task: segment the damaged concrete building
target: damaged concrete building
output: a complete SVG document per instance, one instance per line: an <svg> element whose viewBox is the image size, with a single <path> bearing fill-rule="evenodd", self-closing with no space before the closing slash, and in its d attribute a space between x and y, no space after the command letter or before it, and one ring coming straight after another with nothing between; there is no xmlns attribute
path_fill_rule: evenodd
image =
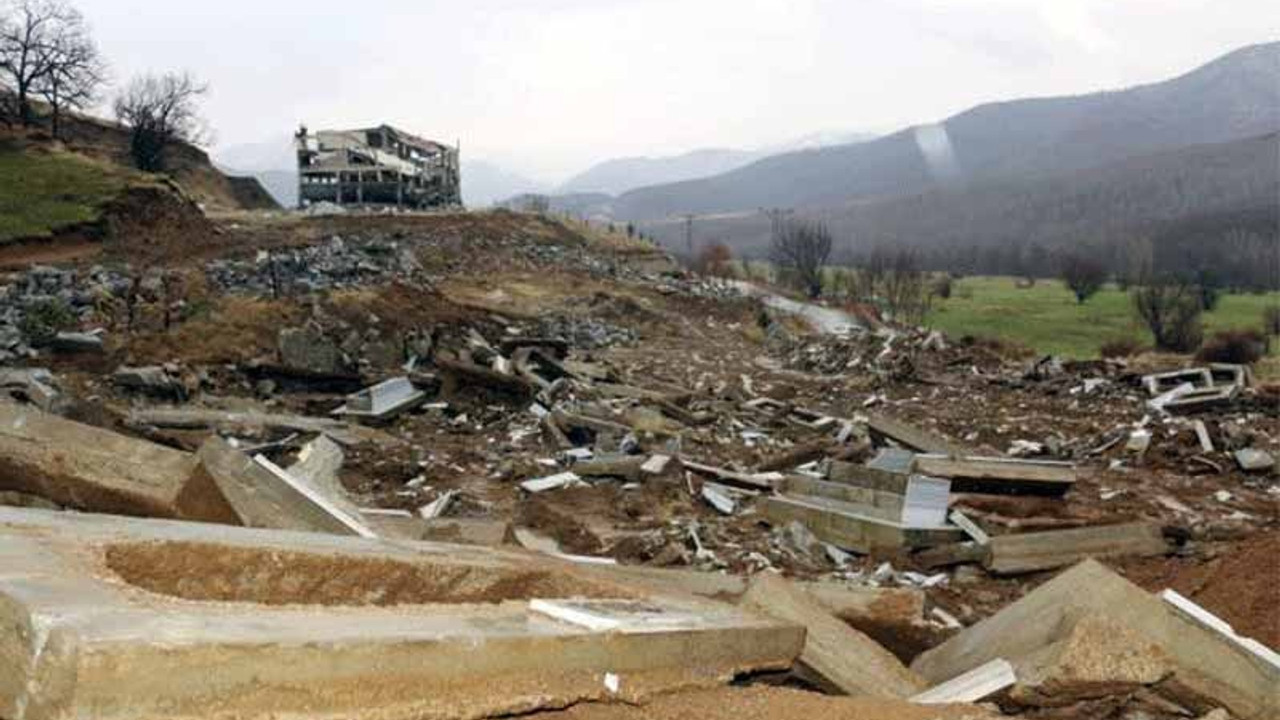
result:
<svg viewBox="0 0 1280 720"><path fill-rule="evenodd" d="M321 201L346 206L387 206L414 209L455 207L461 205L459 148L424 139L387 125L366 129L309 131L304 125L295 136L299 176L299 202L304 207Z"/></svg>

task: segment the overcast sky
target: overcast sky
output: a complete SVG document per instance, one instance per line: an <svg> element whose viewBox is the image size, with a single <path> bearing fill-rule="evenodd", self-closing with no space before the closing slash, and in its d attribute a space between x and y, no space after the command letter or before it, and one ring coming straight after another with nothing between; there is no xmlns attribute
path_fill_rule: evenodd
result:
<svg viewBox="0 0 1280 720"><path fill-rule="evenodd" d="M304 121L314 128L358 126L388 122L442 141L462 140L463 151L544 181L558 181L598 160L619 156L669 154L700 147L756 147L828 130L888 131L945 117L980 102L1032 95L1072 94L1165 79L1245 44L1280 39L1280 0L588 0L213 0L73 0L89 19L119 83L138 71L188 68L212 85L205 110L220 146L279 140Z"/></svg>

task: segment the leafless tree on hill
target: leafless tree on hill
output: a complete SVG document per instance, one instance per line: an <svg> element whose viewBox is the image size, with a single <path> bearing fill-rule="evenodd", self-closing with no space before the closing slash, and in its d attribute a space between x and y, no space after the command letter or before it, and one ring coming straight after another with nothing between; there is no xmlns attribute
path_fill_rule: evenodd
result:
<svg viewBox="0 0 1280 720"><path fill-rule="evenodd" d="M60 135L63 116L66 112L82 110L95 102L106 79L106 67L96 46L83 23L68 23L60 28L53 44L48 51L48 71L36 84L34 88L51 108L52 133L56 138Z"/></svg>
<svg viewBox="0 0 1280 720"><path fill-rule="evenodd" d="M788 220L777 224L770 251L770 257L784 277L790 278L813 299L821 295L824 283L823 272L832 252L832 235L825 225L818 221Z"/></svg>
<svg viewBox="0 0 1280 720"><path fill-rule="evenodd" d="M207 92L208 87L186 72L160 75L148 74L134 78L126 89L115 101L114 108L117 119L130 129L130 152L138 168L151 173L165 170L167 148L175 142L199 144L205 139L204 126L198 114L197 100Z"/></svg>
<svg viewBox="0 0 1280 720"><path fill-rule="evenodd" d="M23 125L30 126L37 119L31 101L33 95L42 95L52 82L62 88L59 97L66 97L69 83L81 86L71 95L78 95L85 85L96 88L99 82L87 82L86 68L94 68L93 77L100 81L100 62L82 15L63 0L7 0L0 8L0 71L14 97L17 115ZM69 80L70 75L76 76L74 83Z"/></svg>

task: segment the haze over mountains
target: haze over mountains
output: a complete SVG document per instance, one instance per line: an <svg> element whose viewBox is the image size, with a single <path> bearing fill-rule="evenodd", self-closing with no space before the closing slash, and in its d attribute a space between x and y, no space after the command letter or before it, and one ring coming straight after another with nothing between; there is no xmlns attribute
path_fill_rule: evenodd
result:
<svg viewBox="0 0 1280 720"><path fill-rule="evenodd" d="M983 104L932 126L916 126L870 142L774 156L714 177L644 188L621 195L612 205L614 219L641 223L677 248L683 245L683 214L695 214L698 237L725 240L741 250L759 252L767 245L769 224L758 209L780 207L826 220L840 243L850 250L890 243L908 243L927 248L1039 242L1048 243L1106 242L1145 226L1223 212L1231 215L1275 206L1280 162L1280 42L1244 47L1177 78L1118 91Z"/></svg>

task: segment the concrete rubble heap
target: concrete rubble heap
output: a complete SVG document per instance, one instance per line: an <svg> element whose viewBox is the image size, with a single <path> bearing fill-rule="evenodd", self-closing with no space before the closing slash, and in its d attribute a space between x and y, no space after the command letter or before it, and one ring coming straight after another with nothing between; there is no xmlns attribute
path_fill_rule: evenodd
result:
<svg viewBox="0 0 1280 720"><path fill-rule="evenodd" d="M175 261L65 268L34 266L0 275L0 623L0 711L2 719L273 717L474 718L531 715L592 703L629 704L652 717L775 711L841 717L1159 720L1279 717L1280 662L1253 564L1280 551L1273 524L1280 495L1280 394L1239 365L1023 357L1000 345L898 326L676 269L670 258L635 241L586 239L570 225L513 213L362 217L320 210L292 225L225 229L229 249Z"/></svg>

